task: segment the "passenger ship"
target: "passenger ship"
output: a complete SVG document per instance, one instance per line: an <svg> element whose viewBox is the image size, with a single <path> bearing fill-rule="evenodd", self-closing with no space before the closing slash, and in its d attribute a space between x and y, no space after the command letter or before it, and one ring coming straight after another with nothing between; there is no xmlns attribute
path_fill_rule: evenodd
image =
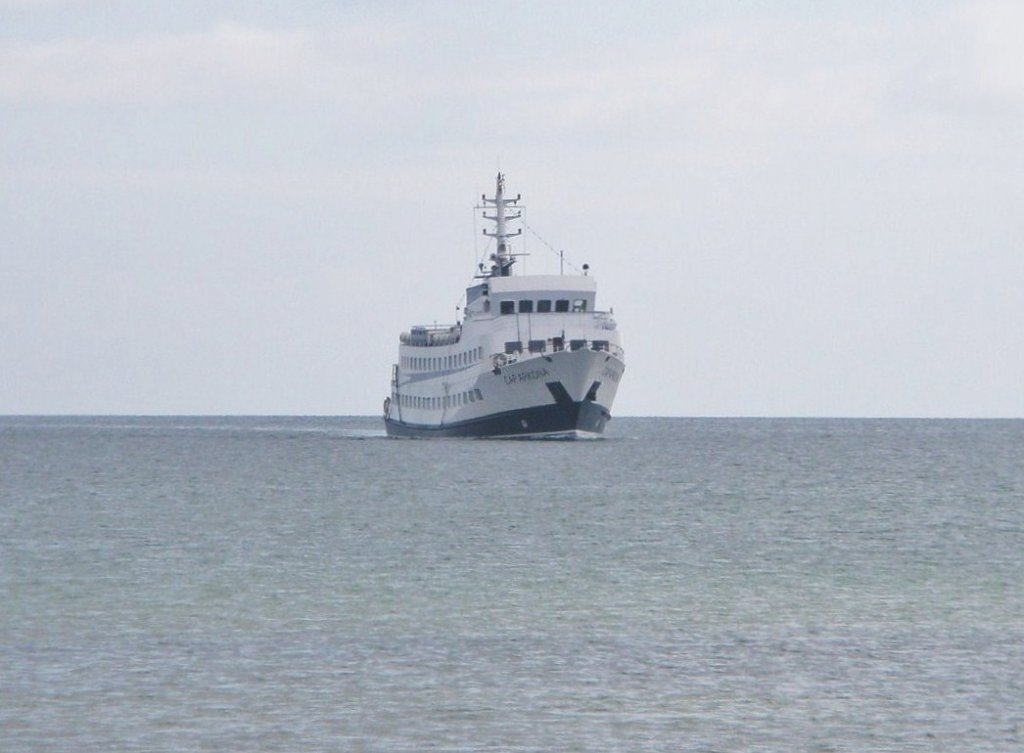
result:
<svg viewBox="0 0 1024 753"><path fill-rule="evenodd" d="M384 421L388 435L398 437L597 438L605 428L624 368L624 353L612 313L596 310L596 285L585 264L581 275L512 275L517 254L512 251L510 240L523 230L509 231L509 223L521 218L520 196L506 199L504 176L498 173L494 198L482 197L484 218L494 223L494 229L483 231L496 242L489 270L482 263L474 284L466 289L463 321L448 325L415 326L400 336L398 363L392 366L391 393L384 403Z"/></svg>

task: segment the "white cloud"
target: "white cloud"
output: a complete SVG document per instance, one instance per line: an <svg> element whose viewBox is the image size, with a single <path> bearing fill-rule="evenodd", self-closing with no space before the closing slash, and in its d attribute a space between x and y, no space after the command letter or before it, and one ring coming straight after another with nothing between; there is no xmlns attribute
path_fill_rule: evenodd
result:
<svg viewBox="0 0 1024 753"><path fill-rule="evenodd" d="M641 134L646 140L678 141L679 134L699 133L761 149L765 138L812 138L874 144L883 148L916 148L942 136L927 119L959 102L983 99L1019 103L1024 97L1024 10L1007 2L978 2L949 13L892 22L876 18L857 23L744 17L698 23L654 44L624 39L611 54L600 48L555 48L526 53L501 71L474 62L487 59L487 41L446 26L443 18L375 19L320 28L266 29L229 24L185 34L0 43L0 99L9 102L206 103L295 102L362 123L421 129L445 113L458 118L453 131L463 133L501 109L528 113L536 133ZM443 48L464 54L433 54Z"/></svg>
<svg viewBox="0 0 1024 753"><path fill-rule="evenodd" d="M970 35L972 58L966 62L974 79L972 83L980 93L1000 103L1019 108L1024 104L1024 5L1017 2L1008 2L997 0L987 0L967 5L957 16Z"/></svg>
<svg viewBox="0 0 1024 753"><path fill-rule="evenodd" d="M203 31L170 35L146 35L127 38L92 38L37 42L9 42L0 46L0 98L12 102L80 103L85 102L129 103L138 102L175 104L229 100L270 101L323 91L325 74L345 73L339 79L336 75L331 83L347 93L354 82L365 86L370 72L361 66L360 57L378 45L395 44L395 32L352 27L322 32L307 30L270 30L227 24ZM344 56L330 54L331 50L344 50Z"/></svg>

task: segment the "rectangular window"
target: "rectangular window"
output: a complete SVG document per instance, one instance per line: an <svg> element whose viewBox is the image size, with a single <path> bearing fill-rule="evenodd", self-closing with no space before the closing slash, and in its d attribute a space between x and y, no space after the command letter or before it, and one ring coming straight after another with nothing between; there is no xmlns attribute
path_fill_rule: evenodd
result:
<svg viewBox="0 0 1024 753"><path fill-rule="evenodd" d="M571 339L570 342L570 350L577 351L586 348L586 340L580 339Z"/></svg>
<svg viewBox="0 0 1024 753"><path fill-rule="evenodd" d="M569 312L569 300L565 299L560 299L555 302L555 312Z"/></svg>
<svg viewBox="0 0 1024 753"><path fill-rule="evenodd" d="M528 345L530 353L543 353L546 349L546 340L530 340Z"/></svg>
<svg viewBox="0 0 1024 753"><path fill-rule="evenodd" d="M476 393L475 394L478 400L483 400L483 396L479 388L476 388L472 391Z"/></svg>
<svg viewBox="0 0 1024 753"><path fill-rule="evenodd" d="M546 313L551 312L552 308L552 304L551 300L538 300L537 303L537 309L536 309L538 313Z"/></svg>
<svg viewBox="0 0 1024 753"><path fill-rule="evenodd" d="M519 313L533 313L533 300L519 300Z"/></svg>
<svg viewBox="0 0 1024 753"><path fill-rule="evenodd" d="M594 340L591 347L595 351L609 351L609 341L605 340Z"/></svg>
<svg viewBox="0 0 1024 753"><path fill-rule="evenodd" d="M582 312L586 311L587 305L587 301L584 299L576 299L573 303L573 312Z"/></svg>
<svg viewBox="0 0 1024 753"><path fill-rule="evenodd" d="M505 344L505 353L507 354L522 353L522 343L518 341L507 341Z"/></svg>
<svg viewBox="0 0 1024 753"><path fill-rule="evenodd" d="M515 305L514 301L500 301L500 311L502 315L509 314L513 314L515 309Z"/></svg>

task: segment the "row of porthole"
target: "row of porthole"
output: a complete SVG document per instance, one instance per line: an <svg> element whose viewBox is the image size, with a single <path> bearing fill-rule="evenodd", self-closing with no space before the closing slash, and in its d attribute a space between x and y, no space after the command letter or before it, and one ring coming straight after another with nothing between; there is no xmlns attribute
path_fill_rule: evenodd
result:
<svg viewBox="0 0 1024 753"><path fill-rule="evenodd" d="M483 400L483 395L478 387L470 390L441 397L425 397L402 394L398 396L400 405L407 408L414 408L432 410L438 410L445 408L456 407Z"/></svg>
<svg viewBox="0 0 1024 753"><path fill-rule="evenodd" d="M471 350L445 356L424 357L416 356L403 356L401 360L402 369L433 371L456 368L469 365L474 362L479 361L483 356L483 347L478 347Z"/></svg>

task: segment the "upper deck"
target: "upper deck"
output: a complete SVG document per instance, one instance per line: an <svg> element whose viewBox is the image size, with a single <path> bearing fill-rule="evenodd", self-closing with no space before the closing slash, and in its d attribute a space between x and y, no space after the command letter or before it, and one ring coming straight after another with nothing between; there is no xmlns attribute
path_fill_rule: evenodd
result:
<svg viewBox="0 0 1024 753"><path fill-rule="evenodd" d="M595 310L596 300L596 281L588 276L553 275L522 275L524 276L490 277L466 290L466 319L484 315L523 313L581 313Z"/></svg>

